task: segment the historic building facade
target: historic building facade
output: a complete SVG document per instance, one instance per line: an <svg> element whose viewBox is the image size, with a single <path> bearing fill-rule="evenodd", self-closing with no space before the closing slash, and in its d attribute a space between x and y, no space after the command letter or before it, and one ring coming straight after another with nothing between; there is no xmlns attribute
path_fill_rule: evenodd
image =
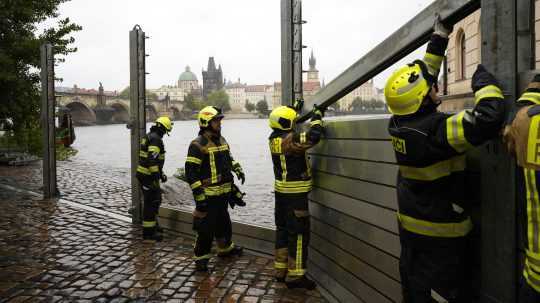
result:
<svg viewBox="0 0 540 303"><path fill-rule="evenodd" d="M214 57L209 57L207 69L202 71L203 79L203 98L206 99L211 92L222 89L224 85L223 76L223 72L220 64L217 69L215 64Z"/></svg>
<svg viewBox="0 0 540 303"><path fill-rule="evenodd" d="M171 101L178 101L183 102L186 95L190 94L190 93L196 96L200 96L200 87L196 76L191 70L189 66L186 66L185 70L179 77L176 85L164 85L157 89L150 89L151 92L156 93L159 99L163 99L168 95Z"/></svg>

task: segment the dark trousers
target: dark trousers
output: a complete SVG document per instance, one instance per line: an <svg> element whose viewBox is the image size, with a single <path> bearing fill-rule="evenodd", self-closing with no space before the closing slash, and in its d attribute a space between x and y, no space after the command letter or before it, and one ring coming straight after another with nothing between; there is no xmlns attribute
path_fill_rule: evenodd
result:
<svg viewBox="0 0 540 303"><path fill-rule="evenodd" d="M519 303L536 303L540 302L540 293L530 286L524 277L522 276L520 283L519 298Z"/></svg>
<svg viewBox="0 0 540 303"><path fill-rule="evenodd" d="M145 227L145 221L147 226L148 227L152 227L148 225L155 225L157 216L161 202L162 198L160 189L151 189L145 186L142 186L143 197L144 201L143 210L143 227ZM152 221L154 223L148 223Z"/></svg>
<svg viewBox="0 0 540 303"><path fill-rule="evenodd" d="M458 302L471 302L469 296L470 294L467 270L468 266L466 257L468 237L454 238L439 238L417 235L401 229L400 234L401 249L400 270L404 302L407 303L415 303L434 302L431 296L431 290L433 290L442 297L451 303Z"/></svg>
<svg viewBox="0 0 540 303"><path fill-rule="evenodd" d="M198 259L209 259L213 241L215 237L218 247L218 251L221 249L225 249L231 245L232 245L232 225L228 210L228 202L226 197L210 197L208 203L208 212L204 218L200 218L194 217L193 222L193 230L197 232L197 236L194 250L195 258Z"/></svg>
<svg viewBox="0 0 540 303"><path fill-rule="evenodd" d="M299 194L284 194L275 192L275 216L276 234L275 249L276 247L275 260L276 276L283 277L286 271L287 279L293 280L302 276L305 274L306 263L308 254L308 249L310 238L310 223L307 193ZM286 262L287 267L283 268Z"/></svg>

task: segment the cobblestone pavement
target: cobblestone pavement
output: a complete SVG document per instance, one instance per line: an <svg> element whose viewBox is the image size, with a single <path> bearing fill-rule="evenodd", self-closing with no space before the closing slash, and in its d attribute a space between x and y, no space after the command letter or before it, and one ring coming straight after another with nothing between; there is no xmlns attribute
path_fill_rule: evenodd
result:
<svg viewBox="0 0 540 303"><path fill-rule="evenodd" d="M131 188L129 170L110 169L96 165L74 161L58 161L57 166L58 187L63 199L73 201L104 210L127 216L131 203ZM33 191L41 191L42 182L41 161L32 165L16 167L0 166L0 183L8 184ZM250 201L248 192L247 201L247 206L242 208L238 207L230 211L232 220L253 224L274 228L273 215L273 201ZM194 204L190 188L186 183L171 177L162 187L164 194L163 205L174 207L191 212Z"/></svg>
<svg viewBox="0 0 540 303"><path fill-rule="evenodd" d="M32 195L18 193L2 188L0 192L2 211L0 215L0 302L122 302L279 302L325 302L317 291L287 290L284 285L272 281L272 263L270 259L247 254L239 258L231 258L211 261L212 273L196 273L191 258L192 244L191 240L167 233L164 242L142 241L140 228L118 219L81 209L72 203L50 200L40 200Z"/></svg>

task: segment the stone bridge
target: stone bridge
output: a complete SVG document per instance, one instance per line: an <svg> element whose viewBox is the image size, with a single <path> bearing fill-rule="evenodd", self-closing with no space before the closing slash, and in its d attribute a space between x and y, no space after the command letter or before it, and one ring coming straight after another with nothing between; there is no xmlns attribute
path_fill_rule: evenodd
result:
<svg viewBox="0 0 540 303"><path fill-rule="evenodd" d="M56 99L57 104L63 110L69 112L72 116L75 125L86 125L124 123L128 122L129 118L130 101L117 96L110 96L100 93L92 94L88 93L56 92ZM146 110L146 115L147 121L153 121L159 116L167 116L174 120L186 119L186 114L182 112L183 108L183 103L166 98L162 100L147 101Z"/></svg>

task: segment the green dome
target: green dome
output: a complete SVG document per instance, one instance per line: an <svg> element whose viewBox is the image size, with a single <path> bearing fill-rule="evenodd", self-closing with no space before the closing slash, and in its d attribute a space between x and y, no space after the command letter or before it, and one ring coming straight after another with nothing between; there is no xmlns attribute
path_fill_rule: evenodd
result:
<svg viewBox="0 0 540 303"><path fill-rule="evenodd" d="M192 72L190 71L190 67L188 66L186 66L186 70L180 75L179 80L180 81L197 81L197 79L196 75Z"/></svg>

